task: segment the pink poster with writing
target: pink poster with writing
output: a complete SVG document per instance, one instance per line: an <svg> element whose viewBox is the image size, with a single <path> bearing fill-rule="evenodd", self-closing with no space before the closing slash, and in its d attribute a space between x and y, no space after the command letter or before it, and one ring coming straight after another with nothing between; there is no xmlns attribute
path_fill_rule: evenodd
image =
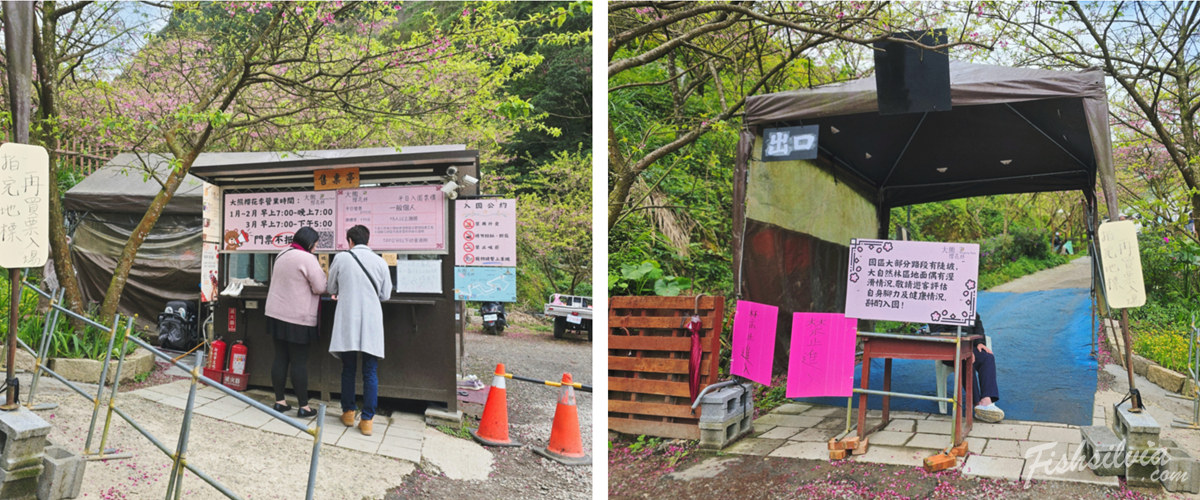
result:
<svg viewBox="0 0 1200 500"><path fill-rule="evenodd" d="M838 313L799 313L793 313L793 320L786 397L820 397L825 396L848 397L852 394L853 381L854 355L857 321Z"/></svg>
<svg viewBox="0 0 1200 500"><path fill-rule="evenodd" d="M979 244L855 239L850 244L846 306L845 314L852 318L970 326L975 322L979 253Z"/></svg>
<svg viewBox="0 0 1200 500"><path fill-rule="evenodd" d="M302 227L312 227L319 235L316 250L333 250L335 243L336 195L333 191L297 192L228 193L224 195L224 212L222 242L221 249L227 251L277 251L287 247L296 231Z"/></svg>
<svg viewBox="0 0 1200 500"><path fill-rule="evenodd" d="M768 386L771 385L771 376L773 365L773 355L778 315L778 307L739 299L734 319L731 358L731 373Z"/></svg>
<svg viewBox="0 0 1200 500"><path fill-rule="evenodd" d="M369 248L378 251L386 250L425 253L447 253L446 202L439 185L414 185L337 190L337 232L340 236L336 242L338 251L349 248L344 234L350 227L361 224L368 228L370 235Z"/></svg>

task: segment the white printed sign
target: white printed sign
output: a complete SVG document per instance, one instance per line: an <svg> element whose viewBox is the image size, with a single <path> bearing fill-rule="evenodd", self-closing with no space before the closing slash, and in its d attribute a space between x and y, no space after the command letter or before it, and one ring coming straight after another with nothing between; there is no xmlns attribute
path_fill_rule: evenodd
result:
<svg viewBox="0 0 1200 500"><path fill-rule="evenodd" d="M1146 298L1135 222L1131 220L1102 223L1098 228L1097 235L1101 259L1105 297L1110 308L1118 309L1122 308L1139 307L1145 304Z"/></svg>
<svg viewBox="0 0 1200 500"><path fill-rule="evenodd" d="M512 267L516 265L516 230L517 224L516 199L480 199L478 200L460 200L456 202L455 215L455 231L459 234L456 243L455 266L491 266Z"/></svg>
<svg viewBox="0 0 1200 500"><path fill-rule="evenodd" d="M43 147L16 143L0 144L0 268L20 268L39 267L45 264L49 255L49 161L47 152Z"/></svg>
<svg viewBox="0 0 1200 500"><path fill-rule="evenodd" d="M845 315L852 318L970 326L975 323L979 252L979 244L855 239L850 244L846 307Z"/></svg>
<svg viewBox="0 0 1200 500"><path fill-rule="evenodd" d="M442 271L440 258L433 260L396 260L396 293L419 293L442 294Z"/></svg>

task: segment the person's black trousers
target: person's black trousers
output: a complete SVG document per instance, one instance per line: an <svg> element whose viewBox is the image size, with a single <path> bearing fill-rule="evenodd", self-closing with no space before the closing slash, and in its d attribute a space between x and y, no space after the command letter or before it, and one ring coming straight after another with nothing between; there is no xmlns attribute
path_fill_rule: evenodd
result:
<svg viewBox="0 0 1200 500"><path fill-rule="evenodd" d="M983 397L990 397L993 403L999 400L999 396L996 373L995 358L993 354L988 352L977 349L974 355L974 362L973 366L976 374L976 380L977 386L974 392L974 404L978 405L980 401Z"/></svg>
<svg viewBox="0 0 1200 500"><path fill-rule="evenodd" d="M284 394L289 365L292 383L298 402L298 407L308 406L307 374L306 369L309 344L294 343L279 339L274 339L275 351L271 374L276 400L280 401L284 400Z"/></svg>

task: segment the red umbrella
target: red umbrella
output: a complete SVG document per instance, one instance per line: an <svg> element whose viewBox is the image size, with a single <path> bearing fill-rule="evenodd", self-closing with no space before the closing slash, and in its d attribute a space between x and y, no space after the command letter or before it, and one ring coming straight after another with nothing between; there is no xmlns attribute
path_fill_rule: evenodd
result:
<svg viewBox="0 0 1200 500"><path fill-rule="evenodd" d="M701 319L697 316L693 316L691 320L684 328L691 333L691 354L689 360L689 389L692 403L694 403L700 391L701 361L702 356L701 341Z"/></svg>

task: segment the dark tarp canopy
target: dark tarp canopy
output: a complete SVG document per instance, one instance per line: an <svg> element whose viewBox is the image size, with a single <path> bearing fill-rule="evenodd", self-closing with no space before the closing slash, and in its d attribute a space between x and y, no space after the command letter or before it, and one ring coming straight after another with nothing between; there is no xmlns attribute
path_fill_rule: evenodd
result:
<svg viewBox="0 0 1200 500"><path fill-rule="evenodd" d="M65 210L74 212L79 221L73 233L71 250L84 299L90 302L102 301L123 247L158 193L170 167L167 156L123 154L118 155L67 192L63 200ZM198 301L202 236L202 204L203 182L188 174L139 250L120 301L119 310L122 314L138 314L142 320L154 322L169 300ZM146 176L147 172L153 172L153 178Z"/></svg>
<svg viewBox="0 0 1200 500"><path fill-rule="evenodd" d="M747 99L745 124L749 126L820 125L819 145L821 156L876 190L881 209L974 196L1041 191L1080 190L1091 200L1098 172L1107 195L1110 215L1116 211L1115 188L1109 133L1107 97L1102 71L1065 72L950 62L952 111L880 116L878 110L874 77L819 88L753 96ZM753 133L738 145L743 158L750 158ZM739 160L739 169L744 169L746 160Z"/></svg>
<svg viewBox="0 0 1200 500"><path fill-rule="evenodd" d="M951 111L890 115L879 114L874 77L818 88L752 96L747 100L743 131L738 144L734 185L733 272L739 298L780 306L775 366L786 366L792 312L843 312L849 237L887 237L891 207L994 194L1071 190L1083 191L1090 219L1097 210L1096 178L1101 180L1110 217L1117 213L1115 181L1109 133L1107 95L1102 71L1065 72L950 62ZM819 156L811 164L832 175L833 181L817 186L777 186L786 180L761 178L762 172L792 171L784 166L757 163L758 175L751 176L750 163L759 161L761 152L754 144L765 128L817 124ZM750 211L753 202L760 207L801 197L827 200L828 193L812 193L813 189L831 190L843 183L863 199L843 199L839 207L821 206L808 213L787 212L793 222L780 224L781 219L756 218ZM846 235L848 226L861 233L867 226L838 219L866 202L874 206L877 234ZM762 196L786 192L764 202ZM749 184L750 177L769 186Z"/></svg>

